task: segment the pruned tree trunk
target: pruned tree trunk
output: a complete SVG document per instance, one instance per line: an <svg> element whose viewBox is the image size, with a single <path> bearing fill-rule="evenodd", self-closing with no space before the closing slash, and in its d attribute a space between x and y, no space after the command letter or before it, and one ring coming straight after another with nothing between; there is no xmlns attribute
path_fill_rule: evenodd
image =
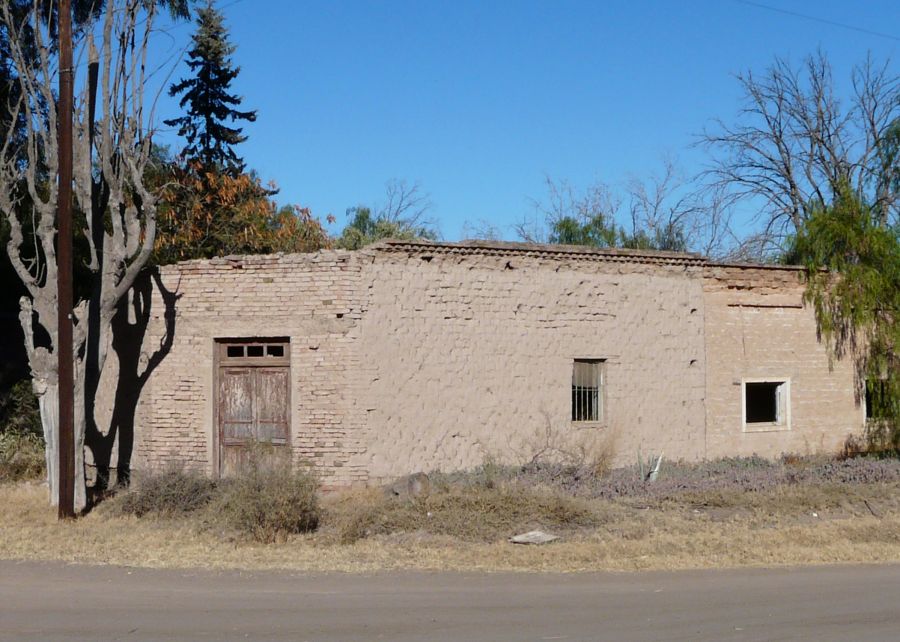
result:
<svg viewBox="0 0 900 642"><path fill-rule="evenodd" d="M45 387L42 392L38 392L39 406L45 442L45 452L50 503L54 506L58 504L59 477L58 473L59 451L58 439L59 429L59 385L53 384ZM83 403L76 398L75 413L75 475L75 506L77 511L84 508L86 504L86 494L84 454L85 416L83 410Z"/></svg>
<svg viewBox="0 0 900 642"><path fill-rule="evenodd" d="M36 393L38 397L45 447L46 467L51 505L58 505L58 494L59 482L58 471L59 453L58 444L59 422L58 385L54 384L36 388Z"/></svg>
<svg viewBox="0 0 900 642"><path fill-rule="evenodd" d="M119 304L152 254L156 229L156 199L144 183L145 170L151 156L151 133L145 126L146 57L156 5L142 0L108 0L97 26L91 25L81 33L79 60L88 62L75 69L77 92L74 113L74 168L73 189L75 210L83 215L85 226L82 232L89 254L81 260L86 263L89 297L76 303L72 316L75 360L75 510L86 506L84 459L85 429L94 401L110 342L111 321ZM20 317L35 392L38 396L45 440L51 503L58 501L59 392L57 366L57 272L55 246L58 187L56 183L58 148L56 101L52 91L58 66L45 18L43 0L36 0L25 15L12 11L9 3L0 3L0 27L8 33L18 99L11 107L14 123L21 115L26 127L22 137L7 136L0 149L0 209L10 225L9 259L29 292L20 302Z"/></svg>

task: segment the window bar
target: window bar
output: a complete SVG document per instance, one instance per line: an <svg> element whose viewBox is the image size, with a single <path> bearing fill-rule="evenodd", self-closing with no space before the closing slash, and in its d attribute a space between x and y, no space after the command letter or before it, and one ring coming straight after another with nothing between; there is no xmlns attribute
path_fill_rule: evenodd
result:
<svg viewBox="0 0 900 642"><path fill-rule="evenodd" d="M579 384L580 382L578 378L576 378L576 402L577 406L576 417L578 421L581 421L583 417L582 410L582 399L581 388Z"/></svg>
<svg viewBox="0 0 900 642"><path fill-rule="evenodd" d="M581 385L579 388L579 395L580 407L579 420L584 421L586 415L585 408L586 404L585 393L585 386ZM579 383L585 383L581 381L582 377L580 375L579 379Z"/></svg>
<svg viewBox="0 0 900 642"><path fill-rule="evenodd" d="M598 363L598 393L597 391L598 399L598 413L597 420L601 422L604 418L603 414L604 410L603 406L604 398L603 399L604 373L603 366Z"/></svg>

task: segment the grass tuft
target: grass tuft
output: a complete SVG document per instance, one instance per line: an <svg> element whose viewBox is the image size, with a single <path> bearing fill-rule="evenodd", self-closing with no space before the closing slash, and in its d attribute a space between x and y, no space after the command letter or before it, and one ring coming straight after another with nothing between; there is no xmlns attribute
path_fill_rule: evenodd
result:
<svg viewBox="0 0 900 642"><path fill-rule="evenodd" d="M45 454L43 441L39 435L30 432L11 431L7 432L0 432L0 482L35 480L41 478L45 473Z"/></svg>
<svg viewBox="0 0 900 642"><path fill-rule="evenodd" d="M294 471L287 462L266 462L260 458L251 458L247 470L238 477L222 482L220 492L210 508L214 521L260 542L269 543L285 539L288 535L309 532L317 529L321 516L318 495L318 480L310 473L304 470Z"/></svg>
<svg viewBox="0 0 900 642"><path fill-rule="evenodd" d="M187 469L182 466L173 466L158 473L135 478L133 489L114 500L114 507L123 514L130 514L139 517L146 515L155 515L165 517L185 516L205 508L210 504L216 492L216 484L206 476L199 472Z"/></svg>

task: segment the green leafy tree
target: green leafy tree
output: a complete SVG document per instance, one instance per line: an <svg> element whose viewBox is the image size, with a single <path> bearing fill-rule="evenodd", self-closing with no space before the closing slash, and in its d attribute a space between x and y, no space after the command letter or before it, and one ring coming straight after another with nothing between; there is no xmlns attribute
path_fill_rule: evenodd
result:
<svg viewBox="0 0 900 642"><path fill-rule="evenodd" d="M246 140L241 128L233 125L238 121L255 122L257 112L239 110L242 99L229 91L232 81L238 76L240 68L233 65L231 57L236 48L229 42L223 16L210 1L198 11L197 30L193 37L193 48L189 51L187 64L193 74L172 85L168 91L171 96L181 95L180 107L187 110L184 116L164 121L167 125L178 127L178 134L187 141L181 155L188 165L200 163L203 173L214 171L237 175L244 171L244 163L234 150L235 146Z"/></svg>
<svg viewBox="0 0 900 642"><path fill-rule="evenodd" d="M211 0L197 12L197 28L187 62L192 75L170 86L170 96L181 95L180 106L186 112L183 116L165 121L167 125L178 127L178 133L186 142L178 162L160 157L158 181L162 200L154 259L160 263L233 254L313 251L329 245L330 240L319 222L307 209L296 206L277 207L271 198L278 190L264 186L256 172L245 171L245 164L233 148L247 139L236 122L255 122L256 112L239 110L242 99L231 92L231 84L241 71L230 60L235 48L230 42L223 16Z"/></svg>
<svg viewBox="0 0 900 642"><path fill-rule="evenodd" d="M308 209L293 205L278 207L271 197L278 190L264 186L254 171L234 175L214 171L203 174L200 164L185 167L171 158L166 148L157 147L146 176L159 198L156 236L153 259L156 264L167 264L185 260L237 254L262 254L278 252L312 252L330 246L330 239L320 222Z"/></svg>
<svg viewBox="0 0 900 642"><path fill-rule="evenodd" d="M614 222L600 212L592 215L580 218L570 215L561 217L550 222L550 229L549 242L553 244L580 245L598 247L619 247L624 239L624 231Z"/></svg>
<svg viewBox="0 0 900 642"><path fill-rule="evenodd" d="M336 242L337 246L343 249L356 250L383 239L391 239L414 240L419 239L436 240L436 233L426 226L420 226L410 225L403 221L391 220L380 214L373 214L371 208L364 206L357 206L346 211L350 221L342 231Z"/></svg>
<svg viewBox="0 0 900 642"><path fill-rule="evenodd" d="M682 228L674 226L649 232L641 228L629 234L625 229L601 214L598 214L582 220L569 216L552 221L549 239L549 243L556 244L581 245L602 248L621 248L641 250L661 250L683 252L687 251L687 245Z"/></svg>
<svg viewBox="0 0 900 642"><path fill-rule="evenodd" d="M866 202L859 192L845 182L840 185L830 205L812 207L793 243L793 256L806 266L808 281L806 299L813 305L820 330L835 358L854 358L856 367L859 393L868 397L874 419L869 425L870 445L877 448L900 448L900 299L900 239L897 228L886 223L879 209Z"/></svg>
<svg viewBox="0 0 900 642"><path fill-rule="evenodd" d="M336 241L336 246L345 249L356 250L375 242L388 238L409 240L419 239L432 240L438 239L437 230L426 220L426 216L431 207L431 203L418 184L409 185L405 181L393 180L386 184L386 204L377 209L362 205L347 209L347 214L350 220Z"/></svg>

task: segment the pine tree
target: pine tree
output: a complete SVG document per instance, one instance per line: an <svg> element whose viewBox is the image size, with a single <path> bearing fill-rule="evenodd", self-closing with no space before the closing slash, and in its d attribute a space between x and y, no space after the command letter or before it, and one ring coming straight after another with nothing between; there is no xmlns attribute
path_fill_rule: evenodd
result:
<svg viewBox="0 0 900 642"><path fill-rule="evenodd" d="M247 139L241 128L227 126L239 121L255 122L256 111L241 111L237 109L243 99L229 92L231 82L237 77L241 68L232 66L231 55L236 49L229 41L223 15L216 9L212 0L208 0L207 5L198 11L197 31L192 38L194 45L188 55L188 65L193 75L172 85L169 90L169 96L181 95L180 108L187 108L185 116L165 121L168 126L178 126L178 133L187 143L180 154L188 166L199 166L200 172L225 172L234 176L243 172L244 166L243 160L234 151L233 147Z"/></svg>

